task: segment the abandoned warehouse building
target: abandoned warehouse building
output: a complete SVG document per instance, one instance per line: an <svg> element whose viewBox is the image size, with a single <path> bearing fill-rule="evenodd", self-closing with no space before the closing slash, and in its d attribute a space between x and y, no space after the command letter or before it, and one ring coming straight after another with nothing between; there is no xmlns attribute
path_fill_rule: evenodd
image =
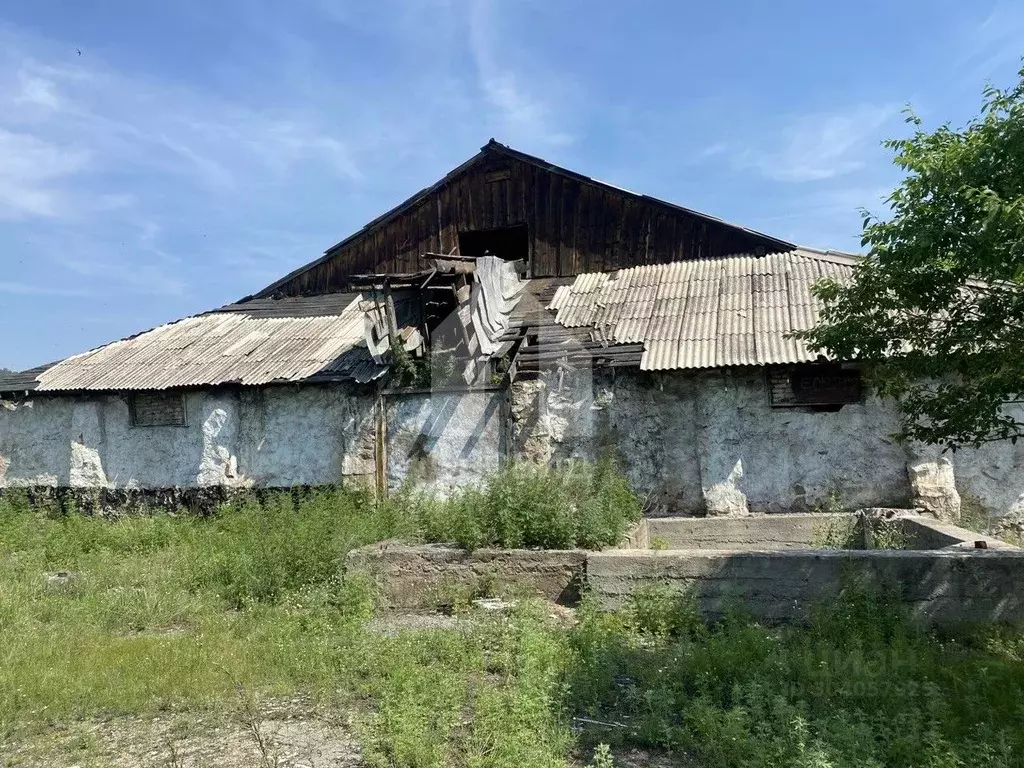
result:
<svg viewBox="0 0 1024 768"><path fill-rule="evenodd" d="M933 447L897 444L891 437L899 425L895 405L870 395L855 364L820 359L789 333L813 325L820 307L809 289L820 278L846 279L858 257L801 247L694 211L599 182L491 141L476 156L309 263L246 299L0 380L0 488L63 489L123 496L325 485L361 485L386 494L411 481L441 492L480 481L510 459L548 465L606 457L615 458L654 512L726 515L807 510L824 507L916 506L954 520L965 506L998 515L1024 503L1024 444L996 443L947 455Z"/></svg>

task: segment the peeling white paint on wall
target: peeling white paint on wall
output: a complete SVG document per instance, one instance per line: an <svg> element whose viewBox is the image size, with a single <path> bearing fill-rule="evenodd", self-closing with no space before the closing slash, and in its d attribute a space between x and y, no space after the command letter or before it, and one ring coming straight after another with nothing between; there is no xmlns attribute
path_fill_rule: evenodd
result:
<svg viewBox="0 0 1024 768"><path fill-rule="evenodd" d="M0 410L0 456L6 466L2 487L65 486L70 485L71 447L71 420L74 401L69 397L16 403L9 403Z"/></svg>
<svg viewBox="0 0 1024 768"><path fill-rule="evenodd" d="M257 394L249 390L191 392L186 395L187 426L132 427L126 398L112 394L84 397L46 396L0 410L0 487L55 486L102 488L182 488L224 485L236 487L340 484L350 475L366 471L373 477L373 395L340 387L270 388ZM367 428L371 450L369 461L359 456L365 449Z"/></svg>
<svg viewBox="0 0 1024 768"><path fill-rule="evenodd" d="M242 391L239 461L241 469L256 485L270 486L313 485L344 482L350 480L372 484L376 474L374 394L366 389L335 387L280 387Z"/></svg>
<svg viewBox="0 0 1024 768"><path fill-rule="evenodd" d="M389 490L398 490L408 479L444 495L459 486L478 485L488 476L500 468L505 450L504 444L505 398L502 392L474 392L470 393L407 395L391 395L386 399L387 435L387 474Z"/></svg>
<svg viewBox="0 0 1024 768"><path fill-rule="evenodd" d="M898 445L890 437L899 427L894 405L872 397L834 412L771 408L761 369L691 373L595 372L585 370L550 373L535 381L516 381L508 398L501 392L388 395L385 400L387 485L392 491L411 479L446 494L454 487L479 483L509 456L547 465L614 454L632 483L656 510L726 514L802 511L837 501L845 507L930 505L937 514L954 517L960 505L991 514L1003 514L1024 495L1024 444L998 443L950 454ZM132 427L127 400L118 395L45 396L0 407L0 487L185 488L215 485L232 487L349 484L373 485L377 478L377 397L370 389L335 385L189 392L186 396L187 426Z"/></svg>
<svg viewBox="0 0 1024 768"><path fill-rule="evenodd" d="M234 433L237 426L237 418L232 420L224 408L214 408L202 423L202 434L203 444L199 470L196 480L196 486L224 485L229 486L244 485L246 480L238 474L237 457L232 452L230 446L237 446L237 437Z"/></svg>
<svg viewBox="0 0 1024 768"><path fill-rule="evenodd" d="M914 454L907 464L907 471L913 494L913 504L947 522L959 522L961 515L961 499L956 487L954 466L949 456L922 457ZM929 455L937 451L927 451ZM915 454L920 452L914 449Z"/></svg>
<svg viewBox="0 0 1024 768"><path fill-rule="evenodd" d="M102 403L98 400L91 399L75 403L72 408L71 421L71 437L69 478L71 486L86 487L105 487L108 483L103 466L100 453L104 438L104 430L102 424Z"/></svg>
<svg viewBox="0 0 1024 768"><path fill-rule="evenodd" d="M603 452L615 455L633 484L657 510L725 514L803 511L838 501L843 507L910 506L917 501L907 469L921 458L891 438L900 425L894 405L872 397L834 412L771 408L762 370L651 374L634 371L602 372L594 378L594 390L605 395L585 448L579 433L570 437L540 426L564 418L561 402L579 399L579 387L562 374L561 385L551 373L537 381L515 382L511 396L513 452L534 462L555 463L565 454L594 458ZM948 510L960 504L951 495L959 493L989 514L1004 514L1024 490L1024 450L1007 442L927 460L947 467L933 476L943 483L933 489ZM589 369L581 374L590 381Z"/></svg>

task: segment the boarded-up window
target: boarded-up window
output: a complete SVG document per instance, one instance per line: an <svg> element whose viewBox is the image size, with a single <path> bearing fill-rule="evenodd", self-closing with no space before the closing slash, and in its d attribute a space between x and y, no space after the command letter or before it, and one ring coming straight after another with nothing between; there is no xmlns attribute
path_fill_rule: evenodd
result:
<svg viewBox="0 0 1024 768"><path fill-rule="evenodd" d="M167 426L186 426L186 419L185 398L181 393L147 392L142 392L131 395L129 405L132 425L142 427Z"/></svg>
<svg viewBox="0 0 1024 768"><path fill-rule="evenodd" d="M838 364L809 364L770 370L768 376L771 403L773 407L820 406L837 406L861 402L861 375L858 369L844 367Z"/></svg>

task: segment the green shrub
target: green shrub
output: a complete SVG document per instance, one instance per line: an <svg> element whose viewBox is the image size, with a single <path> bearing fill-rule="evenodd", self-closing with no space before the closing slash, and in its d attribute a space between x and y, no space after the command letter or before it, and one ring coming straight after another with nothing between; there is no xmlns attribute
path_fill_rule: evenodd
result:
<svg viewBox="0 0 1024 768"><path fill-rule="evenodd" d="M642 585L628 598L625 613L628 626L635 632L662 637L699 633L705 628L695 600L692 596L666 584Z"/></svg>
<svg viewBox="0 0 1024 768"><path fill-rule="evenodd" d="M511 464L489 478L482 488L463 489L444 500L410 492L401 495L397 503L414 513L421 536L431 542L453 542L470 549L486 546L513 548L532 547L559 549L578 547L597 549L618 543L642 513L642 504L624 477L610 464L571 463L558 469L546 469L524 464Z"/></svg>
<svg viewBox="0 0 1024 768"><path fill-rule="evenodd" d="M184 563L179 572L191 589L213 591L237 609L255 601L274 602L287 593L313 585L329 583L343 572L345 554L356 546L392 538L455 543L470 549L485 546L565 548L576 547L596 548L616 543L642 512L639 501L626 482L611 466L575 464L554 471L513 464L490 478L481 489L464 489L443 500L409 488L387 500L377 501L368 492L345 489L300 490L249 494L222 506L215 515L203 518L153 513L109 521L77 514L58 514L34 509L23 494L11 491L0 497L1 549L34 551L48 570L75 570L91 559L114 556L133 557L173 550Z"/></svg>

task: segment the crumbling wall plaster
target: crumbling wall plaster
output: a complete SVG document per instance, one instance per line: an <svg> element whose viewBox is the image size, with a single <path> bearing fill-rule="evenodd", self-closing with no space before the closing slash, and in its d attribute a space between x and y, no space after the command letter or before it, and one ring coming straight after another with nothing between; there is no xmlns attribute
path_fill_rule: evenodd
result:
<svg viewBox="0 0 1024 768"><path fill-rule="evenodd" d="M911 497L904 449L891 438L898 425L894 410L874 397L834 412L771 407L762 370L699 373L695 378L701 421L700 428L709 434L704 451L708 464L717 469L709 478L718 483L720 474L742 469L731 484L745 495L750 512L800 511L837 505L847 508L875 506L907 506Z"/></svg>
<svg viewBox="0 0 1024 768"><path fill-rule="evenodd" d="M505 397L503 392L482 392L418 394L394 394L386 396L387 440L387 470L388 488L393 491L399 489L408 479L444 495L458 486L478 485L501 466L505 452Z"/></svg>
<svg viewBox="0 0 1024 768"><path fill-rule="evenodd" d="M593 372L593 396L588 400L576 383L549 371L536 380L513 383L510 432L516 457L555 465L563 456L595 457L604 453L615 456L636 488L656 512L687 512L734 515L819 509L922 505L948 520L958 517L959 495L968 495L992 515L1006 512L1024 491L1024 440L1019 448L1007 442L945 454L938 449L916 451L896 443L891 437L900 427L894 404L872 397L832 412L805 408L771 408L762 369L651 373L623 370ZM565 402L586 403L587 417L565 418L556 409ZM573 422L575 431L569 435L558 426Z"/></svg>
<svg viewBox="0 0 1024 768"><path fill-rule="evenodd" d="M1024 441L1018 440L1015 444L1009 440L984 444L979 449L964 449L943 454L952 463L955 486L962 504L970 502L980 506L982 512L999 515L1009 512L1024 490ZM1017 421L1024 423L1024 406L1016 405L1007 410Z"/></svg>
<svg viewBox="0 0 1024 768"><path fill-rule="evenodd" d="M510 431L514 458L552 466L568 460L594 460L605 456L616 460L636 490L646 497L651 508L661 510L696 507L702 505L696 447L693 441L695 416L690 382L679 378L648 375L626 377L583 369L576 371L550 372L535 380L516 380L511 387Z"/></svg>
<svg viewBox="0 0 1024 768"><path fill-rule="evenodd" d="M912 490L914 506L924 510L947 522L959 522L961 515L961 498L956 488L955 471L951 456L941 455L935 449L913 447L907 450L910 455L907 464L907 470Z"/></svg>
<svg viewBox="0 0 1024 768"><path fill-rule="evenodd" d="M539 464L559 464L572 459L592 461L597 458L599 447L594 440L602 393L594 382L589 367L577 370L567 369L556 370L538 380L521 380L513 383L510 395L510 421L509 430L515 454L519 459Z"/></svg>
<svg viewBox="0 0 1024 768"><path fill-rule="evenodd" d="M102 417L106 438L99 452L109 487L148 488L175 487L199 487L219 484L226 479L234 456L237 476L238 435L238 394L229 390L186 393L186 426L137 427L132 425L127 398L116 395L102 396ZM232 481L224 484L242 485Z"/></svg>
<svg viewBox="0 0 1024 768"><path fill-rule="evenodd" d="M70 484L71 446L70 439L73 403L69 397L50 400L0 401L0 487L65 486Z"/></svg>
<svg viewBox="0 0 1024 768"><path fill-rule="evenodd" d="M635 487L657 512L694 512L724 515L805 510L837 501L846 507L908 505L910 496L903 449L888 437L897 427L894 413L875 399L831 413L770 408L762 370L656 374L621 370L594 372L592 397L589 401L590 418L577 418L575 433L567 441L557 429L537 427L557 422L552 417L553 393L567 387L564 375L559 379L549 372L536 381L514 383L511 397L515 455L554 464L560 455L587 456L614 455ZM561 400L587 401L574 384Z"/></svg>
<svg viewBox="0 0 1024 768"><path fill-rule="evenodd" d="M69 483L73 487L104 487L108 484L100 453L104 446L105 432L102 415L102 401L98 399L90 399L75 403L72 408Z"/></svg>
<svg viewBox="0 0 1024 768"><path fill-rule="evenodd" d="M597 428L608 431L598 437L603 453L615 459L638 492L645 496L651 510L695 509L703 507L698 443L695 439L697 414L692 380L683 377L638 373L632 376L612 375L606 372L598 377L602 420L597 423Z"/></svg>
<svg viewBox="0 0 1024 768"><path fill-rule="evenodd" d="M650 373L628 370L568 370L563 367L532 381L516 380L509 394L490 392L389 395L386 401L387 481L392 490L411 477L442 491L479 482L508 456L545 464L613 455L654 511L729 514L798 511L837 505L845 508L919 505L946 519L956 519L961 502L993 516L1024 508L1024 446L1006 442L953 452L897 445L890 436L899 428L894 404L871 397L833 412L771 408L762 370ZM169 488L275 486L375 482L377 470L376 395L370 390L336 386L193 391L186 394L187 427L133 427L124 396L43 396L0 404L0 487Z"/></svg>
<svg viewBox="0 0 1024 768"><path fill-rule="evenodd" d="M166 488L324 485L375 477L374 394L338 387L272 387L261 390L215 390L186 393L187 426L132 427L127 399L119 395L73 396L42 396L20 403L5 402L0 409L0 487L37 486L92 488Z"/></svg>
<svg viewBox="0 0 1024 768"><path fill-rule="evenodd" d="M553 445L547 421L546 399L547 391L547 382L542 379L531 380L517 379L510 385L508 431L512 452L518 460L546 466L552 458L551 450Z"/></svg>
<svg viewBox="0 0 1024 768"><path fill-rule="evenodd" d="M256 485L265 486L316 485L354 483L372 483L376 473L374 397L372 392L335 385L327 387L277 387L242 391L241 400L242 456L246 473Z"/></svg>

